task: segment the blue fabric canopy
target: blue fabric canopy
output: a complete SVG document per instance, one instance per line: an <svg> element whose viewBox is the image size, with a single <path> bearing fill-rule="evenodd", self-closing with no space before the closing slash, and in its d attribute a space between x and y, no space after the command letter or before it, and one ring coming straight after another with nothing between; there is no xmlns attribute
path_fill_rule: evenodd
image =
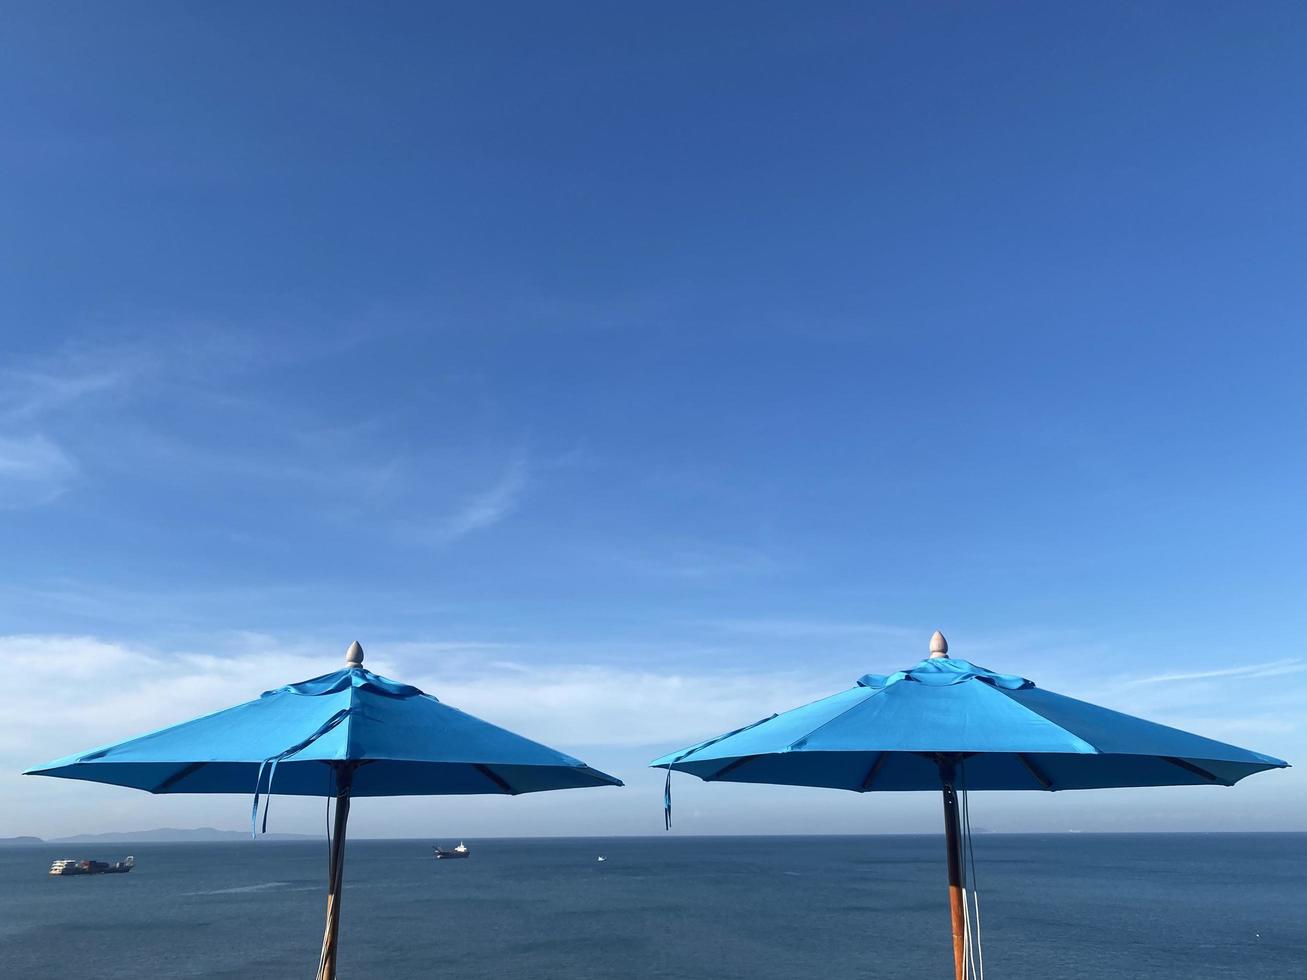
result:
<svg viewBox="0 0 1307 980"><path fill-rule="evenodd" d="M40 765L24 773L109 783L160 793L252 793L252 832L262 793L334 798L325 929L317 980L335 980L347 821L353 796L507 794L608 785L621 786L621 781L564 754L466 714L413 687L376 675L362 667L363 650L356 641L347 652L345 669L266 692L256 700L142 736Z"/></svg>
<svg viewBox="0 0 1307 980"><path fill-rule="evenodd" d="M157 793L248 793L273 791L284 795L335 796L337 763L353 762L351 796L507 794L607 785L622 786L621 781L564 754L466 714L413 687L384 678L356 665L310 680L269 691L256 700L116 744L66 757L28 770L27 774L72 778L126 786Z"/></svg>
<svg viewBox="0 0 1307 980"><path fill-rule="evenodd" d="M1252 773L1288 766L1284 761L1039 689L1032 681L943 656L887 676L865 675L853 688L655 760L651 766L687 772L706 780L830 787L860 792L940 790L940 757L958 761L959 788L979 790L1053 790L1197 784L1231 785Z"/></svg>

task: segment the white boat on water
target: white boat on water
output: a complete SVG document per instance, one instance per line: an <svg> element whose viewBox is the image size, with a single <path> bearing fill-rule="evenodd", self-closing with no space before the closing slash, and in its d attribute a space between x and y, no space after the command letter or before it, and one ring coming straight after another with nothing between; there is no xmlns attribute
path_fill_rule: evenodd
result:
<svg viewBox="0 0 1307 980"><path fill-rule="evenodd" d="M89 860L67 859L60 859L53 862L48 874L54 876L70 876L126 873L131 871L134 866L134 856L128 856L125 860L111 863Z"/></svg>

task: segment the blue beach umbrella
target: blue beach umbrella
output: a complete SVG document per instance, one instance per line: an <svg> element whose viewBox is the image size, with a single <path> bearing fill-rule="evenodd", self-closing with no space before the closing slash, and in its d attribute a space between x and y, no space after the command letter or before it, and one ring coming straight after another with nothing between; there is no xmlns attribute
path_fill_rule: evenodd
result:
<svg viewBox="0 0 1307 980"><path fill-rule="evenodd" d="M1256 772L1288 766L1284 761L1040 689L1032 681L948 657L946 640L938 631L931 639L929 659L890 675L865 675L850 689L657 759L650 766L668 770L667 810L670 827L670 772L688 772L704 780L826 787L856 791L943 791L956 978L967 976L971 903L964 892L967 843L959 832L959 796L970 790L1059 790L1177 785L1231 785Z"/></svg>
<svg viewBox="0 0 1307 980"><path fill-rule="evenodd" d="M279 794L335 798L325 934L318 972L318 980L334 980L347 818L352 796L517 794L559 789L622 785L621 781L557 751L466 714L413 687L380 676L362 668L363 650L356 641L347 651L345 669L266 692L258 699L171 727L30 769L25 774L87 780L141 789L151 793L253 793L252 823L257 820L260 795Z"/></svg>

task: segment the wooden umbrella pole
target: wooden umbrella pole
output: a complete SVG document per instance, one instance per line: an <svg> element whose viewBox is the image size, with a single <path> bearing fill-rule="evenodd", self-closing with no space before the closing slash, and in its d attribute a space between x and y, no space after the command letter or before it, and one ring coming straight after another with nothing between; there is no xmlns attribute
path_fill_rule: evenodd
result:
<svg viewBox="0 0 1307 980"><path fill-rule="evenodd" d="M955 775L953 762L949 760L941 760L939 764L943 795L945 829L947 853L947 866L955 971L955 980L966 980L965 937L965 917L963 893L965 874L961 859L958 804L954 783Z"/></svg>
<svg viewBox="0 0 1307 980"><path fill-rule="evenodd" d="M345 845L354 764L345 763L336 765L336 806L333 827L332 847L329 864L329 883L324 936L316 980L335 980Z"/></svg>

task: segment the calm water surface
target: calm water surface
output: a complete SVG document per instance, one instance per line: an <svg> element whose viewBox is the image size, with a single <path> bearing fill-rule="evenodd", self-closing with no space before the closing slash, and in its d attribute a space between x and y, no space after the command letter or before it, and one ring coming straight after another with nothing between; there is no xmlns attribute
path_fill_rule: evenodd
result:
<svg viewBox="0 0 1307 980"><path fill-rule="evenodd" d="M407 980L411 978L694 978L698 980L952 978L941 838L936 837L666 838L596 840L468 840L474 855L468 861L433 862L428 841L358 841L348 846L340 973L342 980ZM977 838L987 973L993 980L1307 978L1307 835L991 835ZM124 846L60 845L0 850L0 976L22 980L65 978L311 978L321 937L326 856L325 843L134 844L137 868L129 875L57 879L44 874L55 857L121 858Z"/></svg>

